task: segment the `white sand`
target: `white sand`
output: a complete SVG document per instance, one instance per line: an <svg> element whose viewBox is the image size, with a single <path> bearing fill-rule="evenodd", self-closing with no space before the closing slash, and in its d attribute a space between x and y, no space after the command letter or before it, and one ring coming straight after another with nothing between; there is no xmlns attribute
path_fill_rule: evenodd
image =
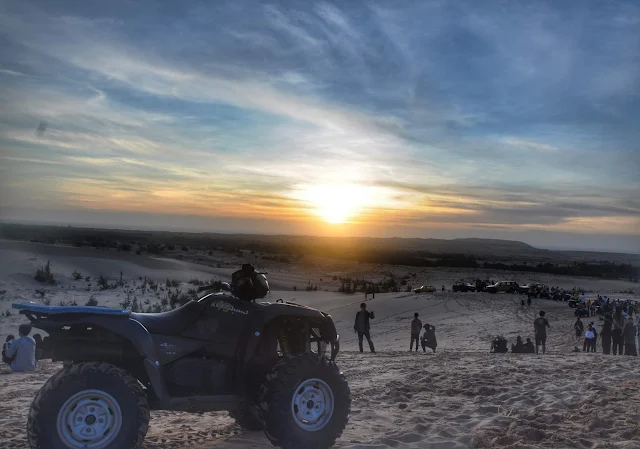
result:
<svg viewBox="0 0 640 449"><path fill-rule="evenodd" d="M363 297L327 292L273 291L270 300L281 298L315 306L333 315L342 338L342 350L337 361L349 380L353 399L350 422L336 448L640 448L640 360L633 358L571 353L573 313L566 304L536 299L531 310L521 310L518 297L507 295L437 293L421 295L409 293L383 294L366 303L377 316L372 322L372 335L378 354L357 353L357 339L352 329L354 316ZM195 276L202 279L232 271L167 260L153 260L139 256L113 257L119 254L83 249L22 245L9 248L0 244L0 290L6 290L0 309L5 311L15 300L31 300L39 284L31 279L36 267L50 259L62 285L47 289L54 305L59 299L74 298L80 303L94 293L102 305L117 305L124 297L123 289L86 292L86 282L69 279L74 268L86 275L117 277L121 268L131 286L139 275L162 281L168 277L185 281ZM154 412L144 449L228 449L272 447L261 433L242 432L225 413L192 415L174 412ZM9 374L7 368L0 368L0 447L4 449L27 449L24 431L28 409L35 392L60 365L44 362L37 373L28 375ZM551 324L547 356L511 354L489 355L490 339L499 332L514 341L516 335L532 337L532 320L540 307L545 309ZM439 347L437 354L408 353L409 325L415 311L422 320L436 326ZM309 276L326 277L326 271L283 273L284 282L301 282ZM627 283L587 281L602 294L629 287ZM22 317L0 318L0 338L14 332ZM438 275L445 281L462 275L448 270ZM581 280L565 279L556 283L572 282L582 286ZM154 294L139 294L139 298L157 299Z"/></svg>

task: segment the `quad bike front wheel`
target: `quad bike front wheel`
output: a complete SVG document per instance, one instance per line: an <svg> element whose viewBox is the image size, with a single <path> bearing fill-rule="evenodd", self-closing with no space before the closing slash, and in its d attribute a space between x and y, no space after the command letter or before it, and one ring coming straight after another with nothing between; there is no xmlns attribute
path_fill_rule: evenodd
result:
<svg viewBox="0 0 640 449"><path fill-rule="evenodd" d="M341 435L348 421L351 400L348 384L334 363L326 358L311 354L284 356L268 376L261 392L261 412L265 427L265 432L272 444L287 449L329 449Z"/></svg>
<svg viewBox="0 0 640 449"><path fill-rule="evenodd" d="M150 415L146 395L139 382L126 371L113 365L105 363L80 363L64 369L49 379L37 394L30 408L27 426L27 438L31 449L139 449L147 433Z"/></svg>

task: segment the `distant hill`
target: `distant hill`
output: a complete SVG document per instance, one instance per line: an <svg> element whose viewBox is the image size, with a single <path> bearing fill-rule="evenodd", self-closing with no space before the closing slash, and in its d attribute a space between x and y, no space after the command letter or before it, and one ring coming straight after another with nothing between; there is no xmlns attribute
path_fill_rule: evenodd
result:
<svg viewBox="0 0 640 449"><path fill-rule="evenodd" d="M128 230L13 224L0 223L0 238L86 246L116 248L123 245L130 248L140 248L144 251L153 252L152 247L185 246L202 249L220 248L231 251L246 249L258 252L345 258L351 260L369 260L381 257L395 257L403 253L411 257L430 258L451 255L462 255L471 256L479 261L497 261L510 263L523 262L539 263L608 262L640 264L639 255L629 254L580 251L560 251L536 248L523 242L507 240L474 238L438 239L402 238L336 237L202 233Z"/></svg>

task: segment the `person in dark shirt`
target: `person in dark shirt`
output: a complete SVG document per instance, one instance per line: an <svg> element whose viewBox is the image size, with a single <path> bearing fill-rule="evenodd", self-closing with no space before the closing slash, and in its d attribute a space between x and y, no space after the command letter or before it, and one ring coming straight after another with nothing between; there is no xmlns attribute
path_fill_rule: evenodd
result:
<svg viewBox="0 0 640 449"><path fill-rule="evenodd" d="M366 304L362 303L360 307L361 309L356 315L354 326L354 332L357 332L358 335L359 347L360 352L363 352L363 337L366 337L371 352L375 353L374 345L371 339L370 334L370 319L375 319L374 313L366 310Z"/></svg>
<svg viewBox="0 0 640 449"><path fill-rule="evenodd" d="M603 354L611 354L612 332L612 317L609 315L605 315L604 319L604 323L601 332L601 338L602 344Z"/></svg>
<svg viewBox="0 0 640 449"><path fill-rule="evenodd" d="M542 353L545 354L546 350L546 328L550 328L549 323L545 317L545 311L539 311L539 317L534 320L535 343L536 347L536 354L538 354L540 344L542 347Z"/></svg>
<svg viewBox="0 0 640 449"><path fill-rule="evenodd" d="M576 341L576 348L579 344L581 339L582 339L584 331L584 325L579 316L578 315L576 322L575 321L574 326Z"/></svg>
<svg viewBox="0 0 640 449"><path fill-rule="evenodd" d="M413 343L415 339L415 351L417 352L419 348L420 333L422 329L422 322L418 318L419 314L414 312L414 318L411 323L411 335L410 352L413 348Z"/></svg>
<svg viewBox="0 0 640 449"><path fill-rule="evenodd" d="M435 332L435 327L429 324L425 324L424 327L425 331L422 338L422 348L425 353L427 347L431 348L434 354L436 352L437 344L437 340Z"/></svg>
<svg viewBox="0 0 640 449"><path fill-rule="evenodd" d="M530 338L527 338L527 341L524 346L524 352L527 353L535 353L535 348L533 343Z"/></svg>
<svg viewBox="0 0 640 449"><path fill-rule="evenodd" d="M15 357L8 357L7 352L7 350L10 344L15 340L15 336L11 334L6 337L6 340L4 346L3 344L2 355L2 362L10 365L11 363Z"/></svg>
<svg viewBox="0 0 640 449"><path fill-rule="evenodd" d="M517 336L517 340L515 345L512 345L512 353L523 353L525 345L524 344L521 336Z"/></svg>

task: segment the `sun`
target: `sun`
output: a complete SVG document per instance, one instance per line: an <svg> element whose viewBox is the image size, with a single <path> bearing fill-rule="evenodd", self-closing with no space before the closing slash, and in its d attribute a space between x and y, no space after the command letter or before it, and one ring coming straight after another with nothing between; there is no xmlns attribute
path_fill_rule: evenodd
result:
<svg viewBox="0 0 640 449"><path fill-rule="evenodd" d="M326 222L332 224L341 224L346 223L364 209L371 201L370 195L366 188L353 184L347 184L345 185L314 185L301 188L297 197L309 204L316 215Z"/></svg>

